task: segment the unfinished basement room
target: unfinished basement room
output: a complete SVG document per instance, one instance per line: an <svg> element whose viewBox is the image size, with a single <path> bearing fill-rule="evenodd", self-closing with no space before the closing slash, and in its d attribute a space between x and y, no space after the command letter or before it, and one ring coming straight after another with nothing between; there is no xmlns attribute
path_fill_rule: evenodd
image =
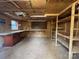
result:
<svg viewBox="0 0 79 59"><path fill-rule="evenodd" d="M79 0L0 0L0 59L79 59Z"/></svg>

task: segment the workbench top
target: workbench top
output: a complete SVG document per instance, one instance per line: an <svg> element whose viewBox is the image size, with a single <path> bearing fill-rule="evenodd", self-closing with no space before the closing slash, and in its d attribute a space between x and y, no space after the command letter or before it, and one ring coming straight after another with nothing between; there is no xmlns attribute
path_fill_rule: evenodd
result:
<svg viewBox="0 0 79 59"><path fill-rule="evenodd" d="M6 32L2 32L1 31L0 36L4 36L13 34L23 32L27 30L16 30L18 31L14 31Z"/></svg>

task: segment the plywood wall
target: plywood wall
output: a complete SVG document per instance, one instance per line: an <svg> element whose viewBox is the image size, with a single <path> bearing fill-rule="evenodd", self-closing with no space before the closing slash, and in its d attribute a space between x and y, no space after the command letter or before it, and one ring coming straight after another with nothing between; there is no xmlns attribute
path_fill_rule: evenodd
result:
<svg viewBox="0 0 79 59"><path fill-rule="evenodd" d="M8 16L2 15L0 13L0 18L5 20L5 24L1 25L0 26L0 32L4 32L12 30L10 28L10 24L11 20Z"/></svg>

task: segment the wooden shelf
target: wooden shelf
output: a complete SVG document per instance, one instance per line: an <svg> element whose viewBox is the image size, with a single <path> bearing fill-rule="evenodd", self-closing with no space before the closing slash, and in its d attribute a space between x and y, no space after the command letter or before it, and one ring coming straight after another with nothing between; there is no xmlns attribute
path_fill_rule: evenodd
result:
<svg viewBox="0 0 79 59"><path fill-rule="evenodd" d="M66 22L70 21L71 17L72 16L67 16L69 17L66 17L62 19L59 20L58 23L65 22Z"/></svg>
<svg viewBox="0 0 79 59"><path fill-rule="evenodd" d="M64 17L66 18L59 19L58 23L70 22L71 20L71 16L67 16L69 17ZM78 19L78 17L77 16L73 16L75 17L75 23Z"/></svg>
<svg viewBox="0 0 79 59"><path fill-rule="evenodd" d="M75 37L74 36L73 41L79 41L79 36Z"/></svg>
<svg viewBox="0 0 79 59"><path fill-rule="evenodd" d="M58 35L65 38L70 39L69 36L63 35L65 34L57 33Z"/></svg>
<svg viewBox="0 0 79 59"><path fill-rule="evenodd" d="M74 16L79 16L79 14L75 14Z"/></svg>
<svg viewBox="0 0 79 59"><path fill-rule="evenodd" d="M60 29L64 27L58 27Z"/></svg>
<svg viewBox="0 0 79 59"><path fill-rule="evenodd" d="M79 30L79 28L74 28L74 30Z"/></svg>
<svg viewBox="0 0 79 59"><path fill-rule="evenodd" d="M74 29L76 31L77 30L78 32L79 29L78 28L74 28L75 26L75 25L79 25L79 24L75 24L78 20L78 16L79 16L77 8L79 4L78 5L78 1L77 1L73 3L66 8L62 11L61 11L57 17L56 24L56 45L58 41L59 42L65 47L69 49L69 55L68 59L73 59L73 53L79 53L79 45L74 45L79 43L76 42L79 42L79 36L77 35L77 31L75 35ZM59 29L60 26L58 25L63 25L64 24L66 25L62 27L65 28L64 31L65 32L60 32ZM67 26L68 26L68 27L67 28ZM77 26L77 27L78 27L79 26ZM66 34L66 32L67 32L67 33Z"/></svg>
<svg viewBox="0 0 79 59"><path fill-rule="evenodd" d="M69 48L68 44L69 45L65 40L58 37L58 42L60 42L60 44L61 44L68 49Z"/></svg>
<svg viewBox="0 0 79 59"><path fill-rule="evenodd" d="M60 42L60 44L61 44L69 50L69 43L67 42L63 39L60 39L59 37L58 42ZM79 46L73 46L72 53L79 53Z"/></svg>
<svg viewBox="0 0 79 59"><path fill-rule="evenodd" d="M56 34L67 39L70 39L70 37L66 35L59 33ZM79 36L75 36L73 39L73 41L79 41Z"/></svg>
<svg viewBox="0 0 79 59"><path fill-rule="evenodd" d="M79 46L73 46L73 50L72 53L79 53Z"/></svg>

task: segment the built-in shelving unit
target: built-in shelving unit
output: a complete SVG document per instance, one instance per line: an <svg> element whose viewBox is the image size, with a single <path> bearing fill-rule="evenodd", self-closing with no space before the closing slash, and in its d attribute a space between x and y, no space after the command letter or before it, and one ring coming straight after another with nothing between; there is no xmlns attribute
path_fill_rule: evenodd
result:
<svg viewBox="0 0 79 59"><path fill-rule="evenodd" d="M77 1L75 2L69 6L61 12L59 13L59 15L57 16L57 20L56 20L56 46L58 42L61 43L65 47L68 49L69 52L69 56L68 59L73 59L73 55L74 53L79 53L79 1ZM61 28L64 28L64 29L61 29ZM61 26L61 25L63 25ZM60 29L59 28L60 28Z"/></svg>
<svg viewBox="0 0 79 59"><path fill-rule="evenodd" d="M56 17L54 16L55 17L52 21L51 19L51 39L55 39L55 35L56 29Z"/></svg>

